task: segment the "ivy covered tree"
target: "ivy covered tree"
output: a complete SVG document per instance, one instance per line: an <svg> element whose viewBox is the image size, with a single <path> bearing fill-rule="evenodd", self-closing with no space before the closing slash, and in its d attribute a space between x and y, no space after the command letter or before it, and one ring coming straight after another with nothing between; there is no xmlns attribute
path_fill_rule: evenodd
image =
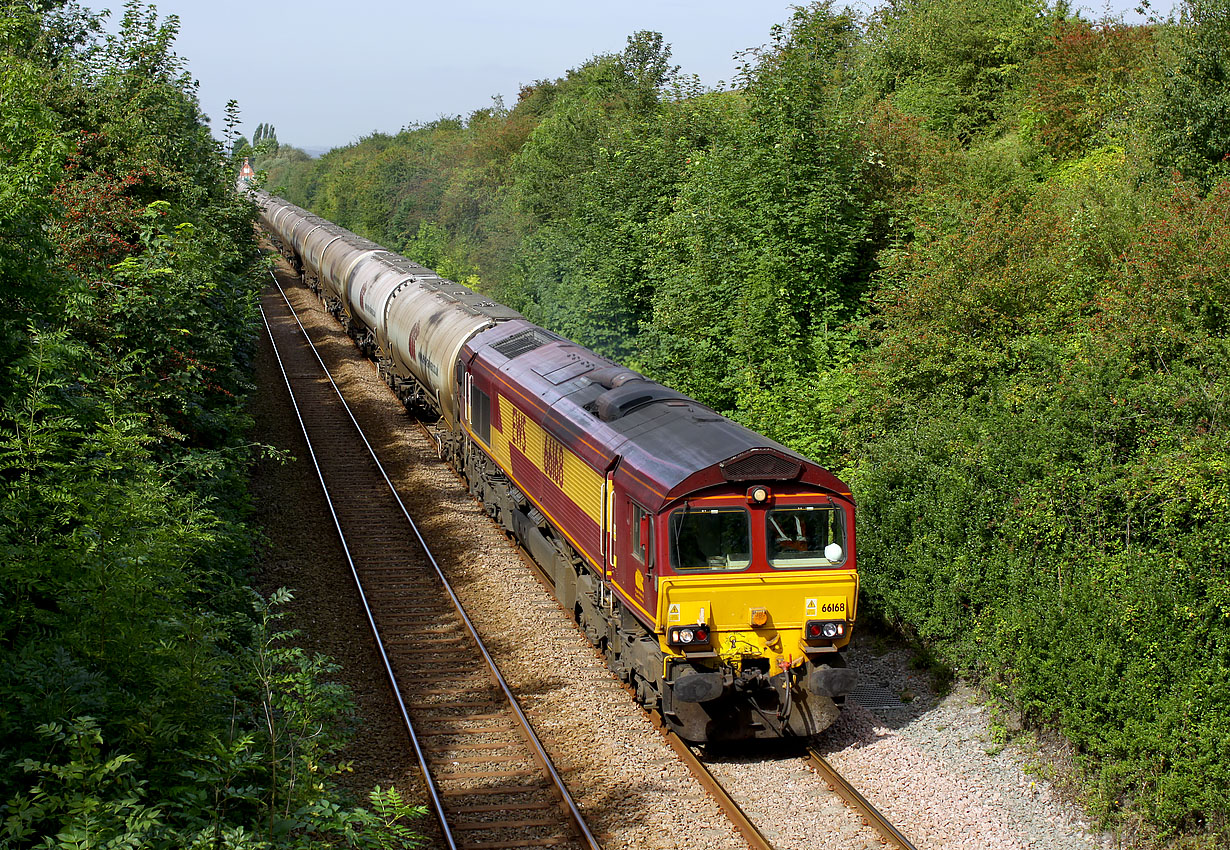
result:
<svg viewBox="0 0 1230 850"><path fill-rule="evenodd" d="M1166 171L1172 169L1199 182L1207 188L1230 175L1230 4L1222 0L1186 0L1181 7L1183 26L1179 29L1176 63L1165 71L1156 116L1159 165Z"/></svg>

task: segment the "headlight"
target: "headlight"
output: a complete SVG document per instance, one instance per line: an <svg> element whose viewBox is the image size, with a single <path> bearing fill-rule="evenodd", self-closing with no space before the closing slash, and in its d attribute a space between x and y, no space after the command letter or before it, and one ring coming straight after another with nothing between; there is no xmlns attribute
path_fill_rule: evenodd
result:
<svg viewBox="0 0 1230 850"><path fill-rule="evenodd" d="M805 623L804 634L804 639L809 642L824 640L834 640L842 638L846 635L848 624L844 621L828 621L810 620Z"/></svg>
<svg viewBox="0 0 1230 850"><path fill-rule="evenodd" d="M690 626L672 627L668 630L668 643L673 646L690 647L707 644L710 639L710 631L706 625L694 625Z"/></svg>

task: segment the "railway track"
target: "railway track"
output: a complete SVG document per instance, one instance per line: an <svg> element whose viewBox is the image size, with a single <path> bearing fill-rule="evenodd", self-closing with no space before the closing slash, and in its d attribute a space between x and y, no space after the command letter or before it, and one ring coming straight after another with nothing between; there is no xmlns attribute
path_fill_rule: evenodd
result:
<svg viewBox="0 0 1230 850"><path fill-rule="evenodd" d="M456 850L492 850L521 847L599 848L598 844L548 756L355 420L279 285L262 301L262 315L364 606L393 693L424 777L430 804L437 817L445 845Z"/></svg>
<svg viewBox="0 0 1230 850"><path fill-rule="evenodd" d="M746 841L752 850L774 850L774 846L760 831L718 779L709 770L693 749L664 727L656 713L652 719L668 742L701 785L717 802ZM902 850L918 850L915 846L898 830L815 749L808 746L806 758L810 767L821 776L832 791L870 827L876 831L884 845Z"/></svg>
<svg viewBox="0 0 1230 850"><path fill-rule="evenodd" d="M916 850L915 846L903 835L859 792L814 748L809 747L807 757L810 764L825 780L830 788L842 798L848 805L862 816L865 822L879 832L885 843L903 850Z"/></svg>

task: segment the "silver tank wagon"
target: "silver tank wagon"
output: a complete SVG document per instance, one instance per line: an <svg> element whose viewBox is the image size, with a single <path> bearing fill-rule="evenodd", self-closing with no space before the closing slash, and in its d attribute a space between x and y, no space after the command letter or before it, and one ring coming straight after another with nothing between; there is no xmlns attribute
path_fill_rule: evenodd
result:
<svg viewBox="0 0 1230 850"><path fill-rule="evenodd" d="M521 314L345 229L265 192L254 192L264 226L274 234L310 282L318 281L324 298L334 312L350 322L350 329L370 346L381 367L392 376L394 388L403 396L413 395L437 410L449 423L457 420L457 387L453 368L464 343L476 334L507 320L523 318Z"/></svg>

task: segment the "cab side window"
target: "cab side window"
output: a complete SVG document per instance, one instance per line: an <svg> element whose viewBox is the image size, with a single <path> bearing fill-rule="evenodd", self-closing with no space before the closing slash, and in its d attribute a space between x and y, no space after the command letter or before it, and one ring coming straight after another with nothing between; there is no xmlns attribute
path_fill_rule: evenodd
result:
<svg viewBox="0 0 1230 850"><path fill-rule="evenodd" d="M653 534L651 518L648 512L634 503L630 503L631 533L631 548L633 557L647 567L653 567Z"/></svg>

